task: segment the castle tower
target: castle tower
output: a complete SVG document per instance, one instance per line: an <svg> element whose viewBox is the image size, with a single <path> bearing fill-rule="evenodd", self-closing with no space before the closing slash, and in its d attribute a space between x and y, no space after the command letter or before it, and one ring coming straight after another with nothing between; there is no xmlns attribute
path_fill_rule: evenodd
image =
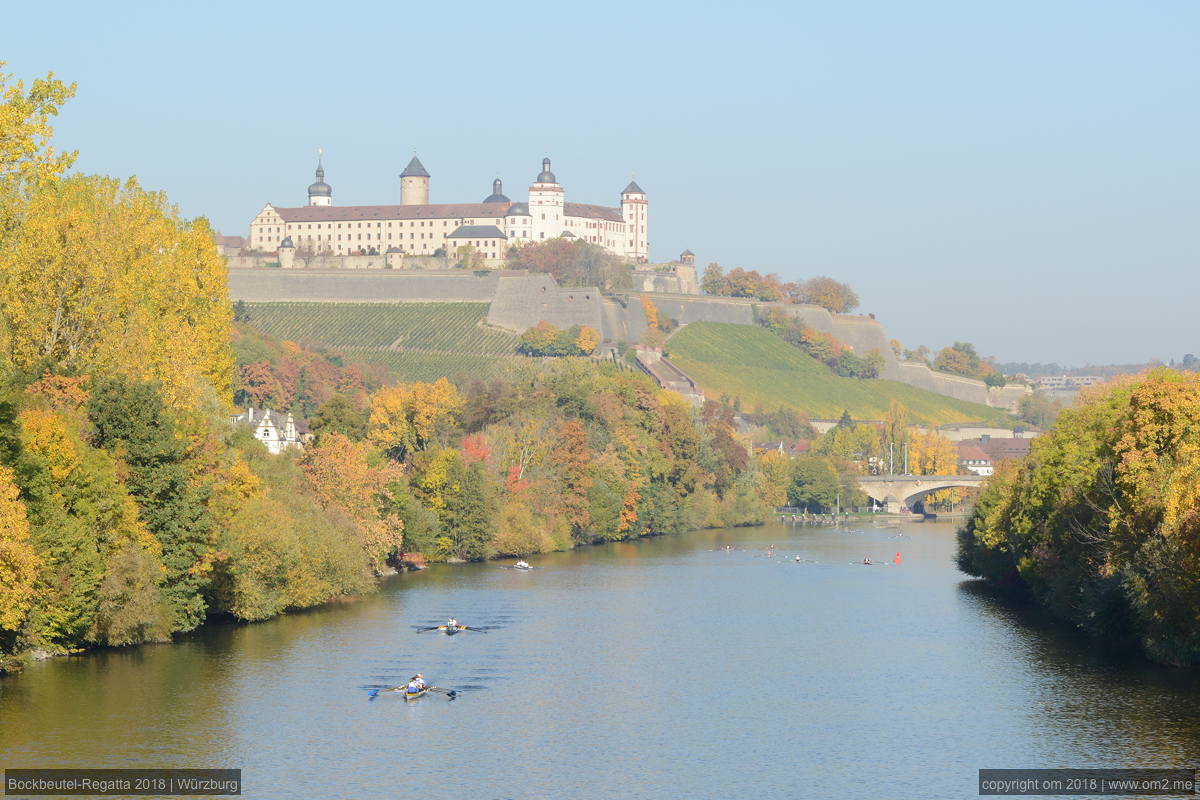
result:
<svg viewBox="0 0 1200 800"><path fill-rule="evenodd" d="M511 202L509 198L503 194L502 187L502 182L500 178L496 178L493 182L493 189L492 194L484 199L482 203L507 203Z"/></svg>
<svg viewBox="0 0 1200 800"><path fill-rule="evenodd" d="M290 269L295 267L295 263L296 249L290 236L285 236L278 247L277 252L280 267L284 269Z"/></svg>
<svg viewBox="0 0 1200 800"><path fill-rule="evenodd" d="M529 189L529 211L531 218L531 236L536 242L560 236L564 229L564 213L565 193L550 168L550 158L543 158L542 170Z"/></svg>
<svg viewBox="0 0 1200 800"><path fill-rule="evenodd" d="M318 165L315 172L316 181L308 187L308 206L332 206L332 192L331 188L324 180L325 173L323 167L323 159L319 155Z"/></svg>
<svg viewBox="0 0 1200 800"><path fill-rule="evenodd" d="M625 255L640 263L648 262L649 258L648 231L648 205L645 192L632 180L622 192L621 199L621 210L625 225L625 236L622 249Z"/></svg>
<svg viewBox="0 0 1200 800"><path fill-rule="evenodd" d="M430 175L415 155L401 174L401 205L427 205L429 201L429 183Z"/></svg>

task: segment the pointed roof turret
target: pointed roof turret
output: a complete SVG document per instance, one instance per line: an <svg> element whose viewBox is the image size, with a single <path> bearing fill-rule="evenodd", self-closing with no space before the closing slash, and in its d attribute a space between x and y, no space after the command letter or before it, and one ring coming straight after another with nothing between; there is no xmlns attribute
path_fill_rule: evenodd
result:
<svg viewBox="0 0 1200 800"><path fill-rule="evenodd" d="M622 193L625 194L631 193L644 194L646 193L640 188L636 182L631 180L631 182L625 188Z"/></svg>
<svg viewBox="0 0 1200 800"><path fill-rule="evenodd" d="M500 179L496 178L493 183L493 190L492 194L484 199L482 203L507 203L511 202L509 198L502 193L502 183Z"/></svg>
<svg viewBox="0 0 1200 800"><path fill-rule="evenodd" d="M431 177L415 154L399 177Z"/></svg>

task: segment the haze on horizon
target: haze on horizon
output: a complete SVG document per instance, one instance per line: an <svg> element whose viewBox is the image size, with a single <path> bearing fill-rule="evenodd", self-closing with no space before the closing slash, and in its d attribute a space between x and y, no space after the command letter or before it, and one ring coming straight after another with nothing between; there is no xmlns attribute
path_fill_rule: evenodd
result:
<svg viewBox="0 0 1200 800"><path fill-rule="evenodd" d="M570 200L614 205L631 172L649 195L652 259L665 262L690 247L699 260L774 272L790 280L826 274L853 285L863 302L906 347L966 341L1003 362L1134 363L1197 352L1194 299L1198 292L1200 77L1196 54L1200 6L1188 3L857 4L646 5L614 0L601 6L462 4L451 7L357 3L287 7L213 3L199 15L184 7L70 4L51 34L16 36L46 26L41 6L8 8L0 52L5 71L27 81L51 71L80 88L56 122L56 147L79 150L78 170L139 178L145 187L165 190L187 216L206 215L221 232L243 235L262 204L302 205L320 146L336 205L398 203L398 174L415 151L432 174L431 202L478 202L500 176L510 197L520 199L547 154Z"/></svg>

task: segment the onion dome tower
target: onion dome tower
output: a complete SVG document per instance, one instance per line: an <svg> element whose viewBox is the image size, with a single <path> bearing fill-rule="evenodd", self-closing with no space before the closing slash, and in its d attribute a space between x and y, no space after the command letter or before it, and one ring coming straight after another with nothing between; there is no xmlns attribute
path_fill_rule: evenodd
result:
<svg viewBox="0 0 1200 800"><path fill-rule="evenodd" d="M492 194L484 199L482 203L509 203L510 199L502 193L502 183L501 179L497 178L493 182L493 189Z"/></svg>
<svg viewBox="0 0 1200 800"><path fill-rule="evenodd" d="M315 172L316 181L308 187L308 206L332 206L332 188L324 181L325 173L323 166L323 158L319 155L318 165Z"/></svg>

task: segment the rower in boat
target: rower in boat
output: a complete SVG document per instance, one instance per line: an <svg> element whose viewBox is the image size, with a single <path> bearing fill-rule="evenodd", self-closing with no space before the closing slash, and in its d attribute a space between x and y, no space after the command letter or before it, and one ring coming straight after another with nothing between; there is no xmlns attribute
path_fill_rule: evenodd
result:
<svg viewBox="0 0 1200 800"><path fill-rule="evenodd" d="M869 557L865 557L862 562L863 565L872 565L872 563Z"/></svg>
<svg viewBox="0 0 1200 800"><path fill-rule="evenodd" d="M406 699L415 699L423 695L429 688L422 675L418 673L410 681L405 689L405 693Z"/></svg>
<svg viewBox="0 0 1200 800"><path fill-rule="evenodd" d="M518 569L525 570L531 569L531 567L525 560L520 560L514 564L514 568Z"/></svg>

